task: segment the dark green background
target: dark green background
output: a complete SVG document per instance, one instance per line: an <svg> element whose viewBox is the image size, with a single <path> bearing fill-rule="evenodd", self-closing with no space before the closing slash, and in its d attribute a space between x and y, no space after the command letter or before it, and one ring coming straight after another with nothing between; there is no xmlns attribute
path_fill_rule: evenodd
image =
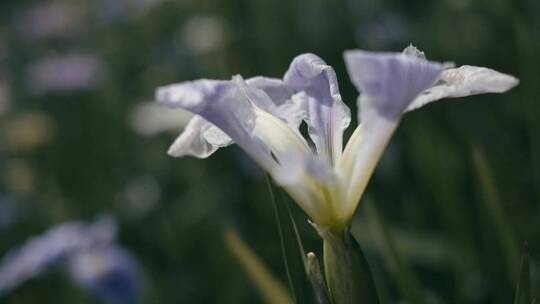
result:
<svg viewBox="0 0 540 304"><path fill-rule="evenodd" d="M11 109L0 117L0 193L16 199L21 208L14 225L0 231L0 254L58 222L76 219L91 219L105 211L116 215L120 222L120 243L131 250L141 263L145 274L144 303L259 303L258 293L223 244L223 229L233 224L247 242L285 283L285 277L273 211L263 176L237 147L227 148L206 160L169 158L165 153L176 133L162 133L151 138L136 134L129 123L130 113L139 103L151 101L156 86L198 78L230 78L233 74L281 77L294 56L304 52L315 52L336 69L343 97L355 114L357 93L347 77L341 53L347 49L399 51L412 42L434 60L490 67L517 76L522 83L508 94L466 97L457 101L442 101L406 115L368 187L353 228L371 262L383 300L394 303L403 297L398 284L400 273L384 250L372 216L363 208L365 203L377 208L395 242L397 252L424 292L444 303L511 303L517 279L510 274L517 271L524 241L529 241L534 276L538 285L540 249L540 89L540 2L533 0L464 0L426 1L371 0L355 1L324 0L130 1L12 1L0 1L0 78L11 91ZM73 53L92 54L104 61L105 77L90 89L30 94L27 70L42 58ZM36 40L22 39L17 21L36 3L62 3L79 9L82 29L70 37ZM95 303L94 299L57 272L51 272L18 288L1 303ZM38 113L49 120L49 137L39 144L24 147L6 140L15 130L12 123L29 113ZM221 24L222 43L210 50L200 52L186 43L187 24L202 16ZM134 216L124 190L132 184L160 189L158 201ZM308 250L320 251L320 242L302 214L298 216ZM23 186L11 180L22 174Z"/></svg>

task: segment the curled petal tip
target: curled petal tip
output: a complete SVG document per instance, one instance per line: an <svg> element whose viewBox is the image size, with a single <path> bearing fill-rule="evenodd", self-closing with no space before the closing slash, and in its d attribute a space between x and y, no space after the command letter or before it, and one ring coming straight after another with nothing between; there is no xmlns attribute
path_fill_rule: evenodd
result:
<svg viewBox="0 0 540 304"><path fill-rule="evenodd" d="M292 61L289 70L285 74L283 78L285 83L296 90L302 90L309 85L310 81L319 76L323 71L329 67L321 58L314 54L310 53L307 53L296 56Z"/></svg>
<svg viewBox="0 0 540 304"><path fill-rule="evenodd" d="M502 73L495 70L483 67L465 65L458 68L451 68L442 72L439 83L423 92L420 96L413 101L406 110L406 112L417 109L431 102L445 98L451 98L462 97L486 93L503 93L511 89L519 84L519 80L514 76Z"/></svg>
<svg viewBox="0 0 540 304"><path fill-rule="evenodd" d="M231 138L218 128L198 115L193 117L184 130L177 138L167 151L168 155L174 157L181 157L189 155L199 158L206 158L216 151L218 148L227 146L233 143L232 142Z"/></svg>
<svg viewBox="0 0 540 304"><path fill-rule="evenodd" d="M500 93L505 92L519 84L519 80L515 77L511 75L505 74L489 68L465 65L458 68L446 70L441 76L441 80L446 83L463 89L461 93L468 95L483 93ZM465 89L470 90L467 93Z"/></svg>
<svg viewBox="0 0 540 304"><path fill-rule="evenodd" d="M422 51L421 51L411 43L411 44L404 49L402 53L404 55L411 56L423 59L426 59L425 53Z"/></svg>
<svg viewBox="0 0 540 304"><path fill-rule="evenodd" d="M493 88L492 92L497 93L503 93L508 91L515 87L519 84L519 79L513 76L505 74L501 74L500 76L493 80Z"/></svg>

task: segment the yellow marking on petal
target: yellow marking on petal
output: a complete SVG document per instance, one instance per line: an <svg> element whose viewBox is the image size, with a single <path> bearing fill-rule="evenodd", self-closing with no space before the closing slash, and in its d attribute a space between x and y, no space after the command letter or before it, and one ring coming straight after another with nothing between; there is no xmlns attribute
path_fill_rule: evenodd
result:
<svg viewBox="0 0 540 304"><path fill-rule="evenodd" d="M304 161L312 152L305 140L296 132L288 126L285 122L269 113L256 108L256 118L254 131L254 135L264 142L276 157L277 161L276 166L279 166L280 159L286 158L291 154L297 156L298 161ZM321 193L317 182L302 168L302 172L299 172L300 176L295 181L292 185L281 185L287 192L314 221L321 222L328 222L328 209L325 205L325 200ZM268 172L272 174L272 168L265 168Z"/></svg>
<svg viewBox="0 0 540 304"><path fill-rule="evenodd" d="M347 181L345 204L342 209L343 215L346 219L352 217L357 207L361 197L386 146L399 122L381 118L373 121L369 126L369 130L361 126L357 127L347 145L341 162L340 167Z"/></svg>
<svg viewBox="0 0 540 304"><path fill-rule="evenodd" d="M255 124L254 135L258 137L275 153L278 158L285 153L290 153L292 148L296 152L302 154L312 153L304 139L291 129L287 124L277 117L264 111L257 109L256 112L256 120Z"/></svg>

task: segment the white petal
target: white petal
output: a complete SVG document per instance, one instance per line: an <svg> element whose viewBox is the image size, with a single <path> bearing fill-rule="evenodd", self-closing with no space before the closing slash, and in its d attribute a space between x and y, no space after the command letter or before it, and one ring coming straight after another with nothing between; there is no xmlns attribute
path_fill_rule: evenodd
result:
<svg viewBox="0 0 540 304"><path fill-rule="evenodd" d="M199 158L206 158L216 151L219 147L223 147L232 144L232 140L223 132L200 116L196 114L190 121L183 132L182 132L168 150L168 154L175 157L181 157L189 155Z"/></svg>
<svg viewBox="0 0 540 304"><path fill-rule="evenodd" d="M504 74L494 70L483 67L469 66L465 65L458 68L448 69L442 72L439 83L425 91L419 96L408 107L405 112L410 111L421 107L428 103L444 98L448 98L461 97L485 93L500 93L508 91L519 83L518 79L510 75Z"/></svg>
<svg viewBox="0 0 540 304"><path fill-rule="evenodd" d="M405 55L410 56L416 57L422 59L426 59L425 53L417 48L411 44L409 46L404 49L402 53Z"/></svg>
<svg viewBox="0 0 540 304"><path fill-rule="evenodd" d="M406 107L423 91L434 83L442 70L441 64L427 61L414 55L398 53L377 53L358 50L346 51L344 55L347 69L353 83L361 93L359 100L360 115L359 120L364 123L374 116L380 116L392 120L398 120Z"/></svg>
<svg viewBox="0 0 540 304"><path fill-rule="evenodd" d="M344 218L350 218L353 214L380 158L382 155L386 146L399 122L385 119L372 120L372 124L367 128L363 125L359 126L355 131L349 140L345 149L343 157L340 163L340 170L344 176L344 180L348 181L348 185L346 191L346 196L342 210Z"/></svg>
<svg viewBox="0 0 540 304"><path fill-rule="evenodd" d="M318 154L330 164L332 164L341 157L343 130L350 124L350 111L346 105L342 101L339 91L336 75L332 67L328 65L321 59L315 55L311 54L303 54L294 59L284 77L284 82L289 86L302 93L297 96L299 109L304 109L305 120L309 128L309 134L316 147Z"/></svg>
<svg viewBox="0 0 540 304"><path fill-rule="evenodd" d="M213 125L204 132L204 137L208 143L214 146L219 147L225 147L230 145L234 143L230 137L216 126Z"/></svg>

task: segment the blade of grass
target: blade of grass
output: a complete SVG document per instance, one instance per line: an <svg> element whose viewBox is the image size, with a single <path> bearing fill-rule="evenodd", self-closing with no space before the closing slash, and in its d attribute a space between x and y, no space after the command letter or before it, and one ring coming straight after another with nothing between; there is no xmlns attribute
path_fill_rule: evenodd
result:
<svg viewBox="0 0 540 304"><path fill-rule="evenodd" d="M308 271L308 264L307 259L305 255L305 251L301 237L298 228L287 199L283 191L280 191L280 195L281 199L287 210L287 213L289 217L294 233L295 237L298 247L300 256L302 257L302 262L307 273Z"/></svg>
<svg viewBox="0 0 540 304"><path fill-rule="evenodd" d="M531 294L531 284L530 271L529 258L528 247L526 243L525 245L524 252L522 257L520 271L519 280L517 286L514 300L514 304L529 304L534 303Z"/></svg>
<svg viewBox="0 0 540 304"><path fill-rule="evenodd" d="M295 303L304 303L304 291L306 284L306 270L307 265L305 259L305 252L299 235L298 230L290 209L283 197L281 204L277 202L275 190L268 175L266 175L266 181L270 194L276 219L276 222L281 245L281 249L284 261L288 281ZM284 207L279 205L285 205Z"/></svg>
<svg viewBox="0 0 540 304"><path fill-rule="evenodd" d="M497 233L496 237L500 240L501 246L504 253L506 270L510 278L517 280L518 275L517 271L520 259L518 246L514 236L514 232L504 210L493 176L484 154L477 146L472 146L472 158L475 171L484 195L483 206L485 213L493 223Z"/></svg>
<svg viewBox="0 0 540 304"><path fill-rule="evenodd" d="M396 249L393 238L391 236L377 210L373 205L373 202L366 202L365 206L370 225L370 230L372 230L377 242L381 248L385 260L390 266L390 272L396 283L401 294L408 303L415 304L423 304L427 303L423 293L419 282L412 272L403 261Z"/></svg>
<svg viewBox="0 0 540 304"><path fill-rule="evenodd" d="M296 239L300 255L302 256L302 261L303 261L307 277L312 289L315 301L319 304L329 304L331 303L329 299L328 290L324 277L320 269L320 266L316 256L313 252L309 252L307 255L303 255L305 251L301 237L288 200L284 191L280 189L279 193L282 201L286 207L288 215L289 216Z"/></svg>
<svg viewBox="0 0 540 304"><path fill-rule="evenodd" d="M228 248L242 266L257 288L265 302L269 304L291 304L294 302L284 286L273 276L264 264L257 256L242 240L236 231L232 228L225 229L224 237Z"/></svg>

